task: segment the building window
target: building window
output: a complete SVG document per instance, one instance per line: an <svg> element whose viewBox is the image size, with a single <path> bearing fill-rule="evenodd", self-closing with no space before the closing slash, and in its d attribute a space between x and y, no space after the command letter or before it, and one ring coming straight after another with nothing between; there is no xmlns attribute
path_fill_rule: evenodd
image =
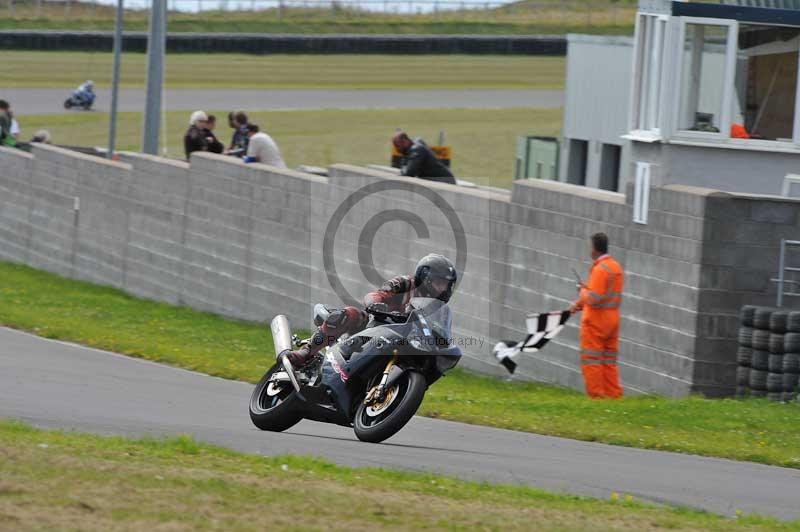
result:
<svg viewBox="0 0 800 532"><path fill-rule="evenodd" d="M708 23L702 19L687 19L682 27L681 36L679 95L680 99L677 130L727 136L730 122L730 102L732 98L730 87L733 82L733 62L735 58L732 47L735 37L736 23L732 21Z"/></svg>
<svg viewBox="0 0 800 532"><path fill-rule="evenodd" d="M610 144L602 144L600 179L599 187L602 189L618 192L621 157L621 146Z"/></svg>
<svg viewBox="0 0 800 532"><path fill-rule="evenodd" d="M633 218L634 223L643 224L648 224L649 197L651 170L651 164L644 162L636 162L636 173L634 189Z"/></svg>
<svg viewBox="0 0 800 532"><path fill-rule="evenodd" d="M730 134L731 138L793 142L796 115L798 67L798 51L800 47L800 28L758 26L741 24L739 28L738 35L735 86Z"/></svg>
<svg viewBox="0 0 800 532"><path fill-rule="evenodd" d="M636 52L634 70L635 87L634 88L631 130L650 132L656 135L660 134L661 124L661 103L664 63L664 58L668 16L640 14L637 18L636 37Z"/></svg>
<svg viewBox="0 0 800 532"><path fill-rule="evenodd" d="M573 139L569 139L569 149L567 173L567 182L572 184L581 185L585 185L586 181L588 150L588 141Z"/></svg>

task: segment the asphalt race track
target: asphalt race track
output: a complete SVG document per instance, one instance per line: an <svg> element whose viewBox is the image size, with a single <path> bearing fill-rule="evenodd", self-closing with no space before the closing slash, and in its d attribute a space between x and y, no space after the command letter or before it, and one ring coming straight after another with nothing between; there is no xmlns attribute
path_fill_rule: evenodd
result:
<svg viewBox="0 0 800 532"><path fill-rule="evenodd" d="M266 110L408 108L505 108L518 107L559 108L563 106L564 94L562 90L522 90L488 89L451 90L445 89L398 90L290 89L282 90L214 89L167 89L165 93L165 110ZM0 90L0 97L10 102L14 111L21 119L26 115L55 114L67 112L83 112L78 110L64 111L63 102L71 93L70 89L15 88ZM118 111L123 112L140 112L144 111L145 95L144 89L121 89ZM110 111L110 89L98 89L94 110L104 112Z"/></svg>
<svg viewBox="0 0 800 532"><path fill-rule="evenodd" d="M43 338L0 327L0 417L20 419L39 427L71 429L101 434L136 435L192 434L197 439L249 453L318 455L346 466L373 466L426 471L491 482L525 484L550 490L606 498L613 492L629 494L642 500L695 507L730 516L738 509L789 519L800 519L800 470L581 442L415 417L401 433L379 445L358 442L351 429L303 421L285 434L263 433L253 427L246 412L252 386Z"/></svg>

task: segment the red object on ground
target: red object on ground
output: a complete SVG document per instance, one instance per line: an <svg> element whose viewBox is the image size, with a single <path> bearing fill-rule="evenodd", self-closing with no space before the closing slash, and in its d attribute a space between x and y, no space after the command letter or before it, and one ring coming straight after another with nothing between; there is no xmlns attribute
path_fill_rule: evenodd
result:
<svg viewBox="0 0 800 532"><path fill-rule="evenodd" d="M731 125L730 137L736 138L749 139L750 136L743 125L735 123Z"/></svg>

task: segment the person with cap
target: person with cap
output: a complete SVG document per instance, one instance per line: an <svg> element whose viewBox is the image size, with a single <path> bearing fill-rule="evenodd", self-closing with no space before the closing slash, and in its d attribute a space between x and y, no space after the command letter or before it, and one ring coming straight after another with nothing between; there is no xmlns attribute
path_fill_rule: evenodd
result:
<svg viewBox="0 0 800 532"><path fill-rule="evenodd" d="M285 168L287 167L275 142L267 133L261 132L259 126L255 124L247 124L248 145L246 157L244 159L244 163L251 163L256 162L280 168Z"/></svg>
<svg viewBox="0 0 800 532"><path fill-rule="evenodd" d="M208 115L203 111L199 110L192 113L190 120L190 124L184 136L184 146L187 160L189 160L191 153L198 151L206 151L214 153L222 153L224 147L216 138L208 128Z"/></svg>
<svg viewBox="0 0 800 532"><path fill-rule="evenodd" d="M451 184L456 184L456 180L451 172L443 163L439 161L429 147L420 139L413 140L404 132L397 132L392 139L393 145L403 157L401 168L401 175Z"/></svg>

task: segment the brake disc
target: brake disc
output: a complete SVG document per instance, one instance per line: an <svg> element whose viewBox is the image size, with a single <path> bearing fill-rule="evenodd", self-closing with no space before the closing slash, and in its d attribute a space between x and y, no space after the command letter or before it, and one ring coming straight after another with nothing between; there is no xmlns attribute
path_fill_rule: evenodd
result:
<svg viewBox="0 0 800 532"><path fill-rule="evenodd" d="M383 401L379 402L375 402L366 408L367 415L374 418L383 412L394 402L398 395L398 386L396 385L387 391Z"/></svg>
<svg viewBox="0 0 800 532"><path fill-rule="evenodd" d="M273 381L271 381L268 386L266 390L267 397L268 396L272 397L278 394L282 389L282 388L277 382Z"/></svg>

